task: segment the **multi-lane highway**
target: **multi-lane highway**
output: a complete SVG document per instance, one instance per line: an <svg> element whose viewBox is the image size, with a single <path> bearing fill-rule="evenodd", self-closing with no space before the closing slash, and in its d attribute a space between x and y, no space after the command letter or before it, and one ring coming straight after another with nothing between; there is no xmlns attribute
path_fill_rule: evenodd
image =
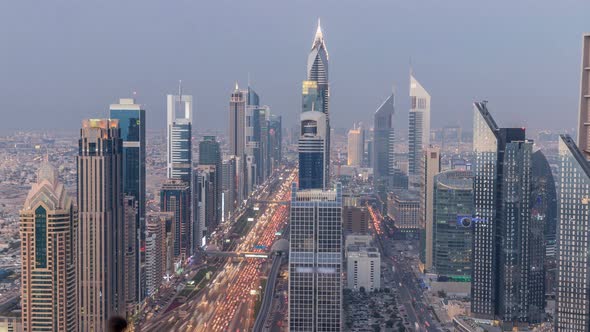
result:
<svg viewBox="0 0 590 332"><path fill-rule="evenodd" d="M168 313L155 318L141 327L141 331L230 331L247 330L254 322L254 303L260 298L262 270L267 266L263 260L254 258L224 258L222 265L205 288L186 302ZM267 252L278 237L277 232L284 228L288 219L288 207L280 202L290 199L290 184L295 180L296 170L284 170L275 176L262 187L256 193L249 201L259 206L259 213L255 224L244 237L236 241L235 252Z"/></svg>
<svg viewBox="0 0 590 332"><path fill-rule="evenodd" d="M426 301L423 295L423 291L420 287L417 281L417 277L412 268L412 264L411 257L413 252L417 257L417 243L410 241L402 241L396 244L383 229L383 218L379 211L370 206L368 206L377 242L380 248L382 255L382 259L388 268L382 277L382 283L398 289L398 301L400 305L400 313L404 319L408 322L406 328L422 331L440 331L440 325L432 314Z"/></svg>

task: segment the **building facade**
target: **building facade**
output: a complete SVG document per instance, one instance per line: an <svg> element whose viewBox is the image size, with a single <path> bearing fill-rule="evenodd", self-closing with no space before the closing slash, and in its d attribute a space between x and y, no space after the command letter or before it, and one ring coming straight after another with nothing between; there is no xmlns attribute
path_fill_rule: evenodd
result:
<svg viewBox="0 0 590 332"><path fill-rule="evenodd" d="M193 100L191 95L182 95L182 90L180 87L178 95L167 95L167 177L170 179L180 179L190 185L192 178L192 112Z"/></svg>
<svg viewBox="0 0 590 332"><path fill-rule="evenodd" d="M354 234L368 234L368 228L369 230L368 221L368 211L366 207L352 206L343 206L342 219L343 217L343 229L345 235Z"/></svg>
<svg viewBox="0 0 590 332"><path fill-rule="evenodd" d="M216 191L217 170L214 165L199 165L196 170L195 177L195 202L194 204L196 217L194 227L194 234L193 238L195 249L199 247L205 246L207 237L214 231L218 224L215 219L216 205Z"/></svg>
<svg viewBox="0 0 590 332"><path fill-rule="evenodd" d="M245 142L246 107L248 98L247 91L240 90L237 81L235 87L235 88L230 97L229 110L229 155L234 157L237 164L235 173L238 197L235 199L241 203L245 197L247 197L248 180L247 175L248 166L246 161L245 150L246 145Z"/></svg>
<svg viewBox="0 0 590 332"><path fill-rule="evenodd" d="M590 301L588 274L590 266L590 258L587 253L590 249L590 231L589 227L590 217L589 201L590 185L590 167L582 150L578 149L572 138L567 135L561 135L559 142L560 172L561 173L559 211L560 211L557 234L558 238L558 277L555 321L556 331L590 331L590 309L588 305Z"/></svg>
<svg viewBox="0 0 590 332"><path fill-rule="evenodd" d="M580 95L578 129L578 144L579 148L587 158L585 159L590 159L590 34L586 34L583 36L582 51L581 72Z"/></svg>
<svg viewBox="0 0 590 332"><path fill-rule="evenodd" d="M373 168L374 186L375 190L381 197L383 201L386 199L387 192L392 186L395 173L395 145L394 147L395 139L393 123L394 109L394 96L392 93L378 108L374 115L374 120L373 161Z"/></svg>
<svg viewBox="0 0 590 332"><path fill-rule="evenodd" d="M162 186L160 193L160 211L165 212L170 212L174 213L174 219L171 225L171 230L173 245L173 256L175 263L182 262L190 256L192 252L192 221L190 217L191 202L190 187L188 183L178 179L168 179Z"/></svg>
<svg viewBox="0 0 590 332"><path fill-rule="evenodd" d="M354 128L349 130L348 134L347 147L347 166L361 166L363 158L364 152L364 143L362 137L361 128Z"/></svg>
<svg viewBox="0 0 590 332"><path fill-rule="evenodd" d="M135 306L139 301L139 292L138 287L140 286L137 280L137 274L139 261L137 260L139 249L137 246L139 237L138 225L136 222L138 219L138 202L135 196L126 195L124 198L124 212L123 210L124 226L124 274L125 296L126 309L128 313L132 314Z"/></svg>
<svg viewBox="0 0 590 332"><path fill-rule="evenodd" d="M214 166L215 173L215 177L213 180L213 189L214 193L213 202L214 213L211 225L212 227L216 227L221 220L222 212L222 170L222 160L220 144L217 141L215 136L204 136L202 141L199 144L199 165Z"/></svg>
<svg viewBox="0 0 590 332"><path fill-rule="evenodd" d="M409 112L408 149L408 172L411 183L419 183L423 151L425 147L429 146L430 140L430 103L431 97L418 81L414 78L413 74L410 74L410 97L411 107Z"/></svg>
<svg viewBox="0 0 590 332"><path fill-rule="evenodd" d="M270 164L271 170L278 168L282 162L282 117L277 115L271 114L269 124L269 134Z"/></svg>
<svg viewBox="0 0 590 332"><path fill-rule="evenodd" d="M418 192L406 190L397 190L388 194L387 205L387 212L389 216L394 222L395 227L400 230L406 232L417 232L420 228L420 198Z"/></svg>
<svg viewBox="0 0 590 332"><path fill-rule="evenodd" d="M328 176L326 173L326 163L330 161L325 159L326 155L327 141L328 132L326 125L326 116L323 112L311 111L300 114L300 130L301 134L298 145L299 159L299 183L300 189L323 189L327 188L328 182Z"/></svg>
<svg viewBox="0 0 590 332"><path fill-rule="evenodd" d="M119 120L119 125L123 142L123 192L127 195L133 195L137 201L136 228L137 229L136 242L134 246L135 260L133 267L135 271L133 275L134 280L133 291L137 293L136 300L142 300L145 296L145 254L138 249L145 244L145 229L146 161L146 135L145 130L146 126L145 111L141 105L135 103L135 100L131 98L121 98L118 104L110 104L109 113L110 118Z"/></svg>
<svg viewBox="0 0 590 332"><path fill-rule="evenodd" d="M46 161L39 169L36 183L32 185L20 214L21 264L21 287L22 331L78 331L78 315L75 260L76 246L77 211L63 184L59 180L54 168Z"/></svg>
<svg viewBox="0 0 590 332"><path fill-rule="evenodd" d="M424 151L422 161L420 192L420 215L421 223L424 227L423 246L422 252L423 252L421 260L424 264L424 268L428 271L432 269L433 265L433 239L434 219L433 215L434 207L434 191L435 185L434 178L441 170L440 164L441 156L439 147L428 146Z"/></svg>
<svg viewBox="0 0 590 332"><path fill-rule="evenodd" d="M156 294L159 289L164 277L167 273L166 266L167 253L166 252L167 244L166 227L171 224L174 218L174 214L170 212L152 212L147 215L146 255L146 283L148 296L152 296Z"/></svg>
<svg viewBox="0 0 590 332"><path fill-rule="evenodd" d="M381 262L380 253L378 249L374 247L367 247L349 246L346 251L347 271L347 288L356 291L363 289L368 292L372 292L380 289L380 285Z"/></svg>
<svg viewBox="0 0 590 332"><path fill-rule="evenodd" d="M238 182L237 165L239 164L238 159L234 156L229 156L223 160L222 165L222 202L221 202L223 214L222 215L222 221L224 221L231 217L238 205Z"/></svg>
<svg viewBox="0 0 590 332"><path fill-rule="evenodd" d="M324 165L325 169L324 174L327 184L330 180L330 136L331 130L329 110L329 56L319 20L312 47L308 56L307 65L307 81L311 81L316 82L317 97L322 99L321 104L321 109L314 103L313 108L314 110L325 114L326 138L325 155L324 160L326 161ZM306 111L305 106L303 110Z"/></svg>
<svg viewBox="0 0 590 332"><path fill-rule="evenodd" d="M342 283L341 279L342 267L342 190L341 185L337 184L336 190L326 191L316 189L308 190L299 190L294 183L292 189L290 217L289 286L289 331L342 331Z"/></svg>
<svg viewBox="0 0 590 332"><path fill-rule="evenodd" d="M432 268L435 273L447 277L452 280L463 281L471 280L472 237L473 193L473 173L469 171L460 171L450 170L438 174L433 179L433 212L432 257Z"/></svg>
<svg viewBox="0 0 590 332"><path fill-rule="evenodd" d="M531 166L532 142L526 141L524 128L499 128L489 112L486 103L475 103L474 114L474 135L473 146L475 154L474 197L473 269L472 284L472 312L476 317L488 319L499 319L506 325L516 325L539 322L542 318L544 306L543 302L544 290L542 285L535 285L530 281L535 278L531 272L540 267L532 265L540 259L534 256L545 250L538 250L537 246L544 246L544 241L537 243L531 243L531 238L535 236L535 225L531 223L530 211L531 183Z"/></svg>
<svg viewBox="0 0 590 332"><path fill-rule="evenodd" d="M118 315L125 316L124 253L124 239L123 162L123 143L120 136L119 121L114 119L91 119L83 121L79 142L79 149L77 161L78 183L77 182L79 220L77 234L77 271L79 331L105 331L108 318Z"/></svg>

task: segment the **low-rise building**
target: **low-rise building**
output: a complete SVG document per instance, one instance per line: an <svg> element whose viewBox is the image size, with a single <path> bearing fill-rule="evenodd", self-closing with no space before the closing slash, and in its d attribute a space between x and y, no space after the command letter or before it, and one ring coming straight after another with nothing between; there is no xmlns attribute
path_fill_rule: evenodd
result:
<svg viewBox="0 0 590 332"><path fill-rule="evenodd" d="M387 211L389 216L394 222L395 227L403 231L417 231L420 227L420 199L417 192L408 190L398 190L388 194L387 204Z"/></svg>
<svg viewBox="0 0 590 332"><path fill-rule="evenodd" d="M367 291L373 291L380 288L380 270L381 263L380 254L377 248L371 247L351 246L347 248L347 288L358 291L362 288Z"/></svg>

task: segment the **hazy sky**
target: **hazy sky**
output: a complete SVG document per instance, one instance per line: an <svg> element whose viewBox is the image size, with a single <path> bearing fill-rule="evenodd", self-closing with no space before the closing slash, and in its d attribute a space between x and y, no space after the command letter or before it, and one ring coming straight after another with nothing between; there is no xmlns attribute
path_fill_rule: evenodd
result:
<svg viewBox="0 0 590 332"><path fill-rule="evenodd" d="M301 82L305 77L306 58L315 32L317 19L321 17L330 56L331 114L335 127L350 127L354 121L367 121L395 84L398 119L402 127L407 127L409 60L411 56L416 77L431 94L433 126L456 124L471 128L472 101L489 99L489 107L501 126L520 125L531 127L572 128L576 123L579 88L582 33L590 31L590 1L549 0L487 1L460 0L442 1L389 0L375 1L282 1L276 0L216 1L139 1L113 0L91 1L26 1L4 0L0 5L0 129L78 128L82 118L106 116L109 104L136 91L138 102L146 105L149 128L165 127L165 94L177 91L178 80L182 79L185 93L195 95L195 127L200 128L225 128L229 95L236 80L245 86L249 72L252 85L272 111L285 117L284 124L292 126L300 109Z"/></svg>

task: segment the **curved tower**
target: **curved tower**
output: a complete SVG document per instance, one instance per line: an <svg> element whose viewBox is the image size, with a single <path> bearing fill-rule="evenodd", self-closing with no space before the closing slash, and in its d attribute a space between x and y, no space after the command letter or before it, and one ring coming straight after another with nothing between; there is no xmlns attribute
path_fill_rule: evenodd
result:
<svg viewBox="0 0 590 332"><path fill-rule="evenodd" d="M415 183L420 175L420 167L424 148L429 145L430 131L430 95L415 78L412 73L410 75L410 94L411 108L409 114L409 128L408 135L409 151L408 155L409 159L409 174Z"/></svg>

